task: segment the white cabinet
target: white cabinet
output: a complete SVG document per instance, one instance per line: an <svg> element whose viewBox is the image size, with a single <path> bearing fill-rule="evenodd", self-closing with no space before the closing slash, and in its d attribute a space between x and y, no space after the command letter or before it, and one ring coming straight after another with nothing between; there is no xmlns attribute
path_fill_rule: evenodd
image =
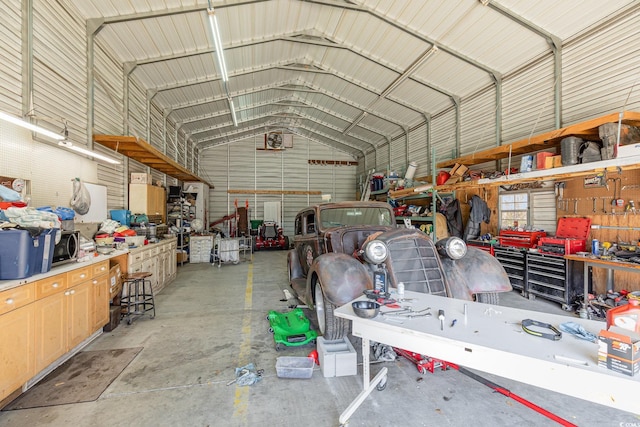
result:
<svg viewBox="0 0 640 427"><path fill-rule="evenodd" d="M132 249L128 256L128 273L147 272L153 274L148 278L151 280L153 292L158 293L175 278L175 262L168 262L176 259L176 239L172 238L163 240L157 243L144 246Z"/></svg>
<svg viewBox="0 0 640 427"><path fill-rule="evenodd" d="M190 250L189 257L190 263L206 263L210 262L210 257L211 251L213 247L213 243L214 235L208 235L200 236L192 235L190 238L189 248Z"/></svg>

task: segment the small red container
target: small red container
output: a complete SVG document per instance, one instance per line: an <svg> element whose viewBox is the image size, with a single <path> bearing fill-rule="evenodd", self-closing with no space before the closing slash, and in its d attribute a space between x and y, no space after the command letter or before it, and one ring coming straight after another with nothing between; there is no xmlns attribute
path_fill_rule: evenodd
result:
<svg viewBox="0 0 640 427"><path fill-rule="evenodd" d="M608 310L606 315L607 317L607 329L612 326L616 326L625 329L640 333L640 306L637 300L629 300L628 304L616 307Z"/></svg>

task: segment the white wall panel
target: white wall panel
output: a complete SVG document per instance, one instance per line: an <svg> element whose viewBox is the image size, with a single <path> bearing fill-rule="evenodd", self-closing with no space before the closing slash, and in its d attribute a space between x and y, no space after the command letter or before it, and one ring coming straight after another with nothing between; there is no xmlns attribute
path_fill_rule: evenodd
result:
<svg viewBox="0 0 640 427"><path fill-rule="evenodd" d="M573 42L569 42L564 46L563 77L563 92L564 122L570 124L592 117L599 116L624 109L634 111L640 111L640 89L638 85L638 71L640 64L640 11L635 11L610 24L587 37L580 38Z"/></svg>
<svg viewBox="0 0 640 427"><path fill-rule="evenodd" d="M146 94L142 87L138 84L136 82L135 78L129 78L128 112L127 119L126 118L129 129L128 134L134 136L146 139Z"/></svg>
<svg viewBox="0 0 640 427"><path fill-rule="evenodd" d="M495 90L487 90L469 99L463 100L461 104L461 131L460 156L472 154L476 152L495 147L496 145L496 113Z"/></svg>
<svg viewBox="0 0 640 427"><path fill-rule="evenodd" d="M307 206L321 201L321 195L302 195L280 194L279 191L319 191L323 194L331 194L334 201L355 199L356 168L352 166L310 165L308 160L354 161L351 157L337 150L296 135L293 148L280 151L263 150L264 142L260 137L250 138L246 140L203 150L200 157L200 166L202 173L207 175L215 187L211 194L210 206L211 218L215 220L233 212L235 198L240 206L244 206L246 199L250 204L250 219L262 219L265 202L280 202L283 216L283 227L286 235L293 235L293 222L298 211ZM227 189L266 190L276 191L276 194L227 194Z"/></svg>
<svg viewBox="0 0 640 427"><path fill-rule="evenodd" d="M444 113L432 119L432 127L431 131L432 145L432 151L435 150L436 162L446 159L450 159L456 157L455 146L456 143L455 124L456 117L454 109L450 109ZM432 154L430 152L430 160Z"/></svg>
<svg viewBox="0 0 640 427"><path fill-rule="evenodd" d="M88 129L87 120L86 54L86 38L84 22L76 20L62 9L51 2L43 0L33 0L33 92L34 114L43 118L44 125L54 131L62 131L65 120L68 125L70 139L86 146Z"/></svg>
<svg viewBox="0 0 640 427"><path fill-rule="evenodd" d="M21 0L7 0L0 3L0 16L2 16L2 24L0 27L0 39L3 41L0 44L0 60L3 64L0 68L0 110L17 116L21 116L22 82L22 60L21 13Z"/></svg>
<svg viewBox="0 0 640 427"><path fill-rule="evenodd" d="M417 163L417 167L415 177L431 175L431 171L429 147L428 134L427 136L428 127L426 121L424 123L411 130L409 134L409 160Z"/></svg>
<svg viewBox="0 0 640 427"><path fill-rule="evenodd" d="M503 143L511 142L554 129L555 125L554 118L554 87L553 56L550 54L526 69L507 77L503 81L503 132L502 139Z"/></svg>
<svg viewBox="0 0 640 427"><path fill-rule="evenodd" d="M97 172L96 163L68 151L63 150L52 144L43 143L32 140L31 133L27 130L0 120L0 173L5 176L22 178L31 182L31 206L37 207L44 206L61 206L68 207L72 194L72 180L77 177L86 182L100 184ZM73 165L72 169L67 165Z"/></svg>
<svg viewBox="0 0 640 427"><path fill-rule="evenodd" d="M403 172L406 168L407 162L407 137L403 132L401 135L392 139L390 147L391 147L391 159L388 166L388 170L393 170L399 173Z"/></svg>

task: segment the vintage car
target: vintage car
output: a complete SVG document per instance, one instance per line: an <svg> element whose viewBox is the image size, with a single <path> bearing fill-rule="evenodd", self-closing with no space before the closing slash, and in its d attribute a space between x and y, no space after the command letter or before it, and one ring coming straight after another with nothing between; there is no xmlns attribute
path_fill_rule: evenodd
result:
<svg viewBox="0 0 640 427"><path fill-rule="evenodd" d="M289 251L287 259L290 285L298 299L316 313L319 331L326 339L338 339L349 333L349 321L334 316L334 309L363 295L364 290L374 290L374 278L386 277L385 290L396 287L402 281L406 290L495 304L499 302L498 293L512 290L506 271L496 259L486 252L466 245L462 239L450 237L435 243L423 232L415 228L397 227L392 207L385 202L364 201L352 202L324 203L307 207L298 213L295 220L295 234L293 248Z"/></svg>

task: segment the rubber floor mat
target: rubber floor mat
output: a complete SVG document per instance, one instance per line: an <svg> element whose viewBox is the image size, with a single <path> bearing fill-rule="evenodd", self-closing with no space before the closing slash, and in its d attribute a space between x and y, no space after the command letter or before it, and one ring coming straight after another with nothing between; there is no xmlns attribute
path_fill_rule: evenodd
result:
<svg viewBox="0 0 640 427"><path fill-rule="evenodd" d="M106 389L123 371L142 349L142 347L117 349L80 352L53 371L33 387L6 406L3 410L13 410L69 404L93 401L97 400Z"/></svg>

